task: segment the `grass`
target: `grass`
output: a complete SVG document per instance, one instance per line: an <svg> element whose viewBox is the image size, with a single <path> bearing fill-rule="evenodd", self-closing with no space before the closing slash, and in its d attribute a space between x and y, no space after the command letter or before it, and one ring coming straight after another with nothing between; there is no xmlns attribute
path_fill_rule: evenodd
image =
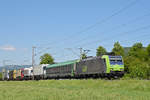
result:
<svg viewBox="0 0 150 100"><path fill-rule="evenodd" d="M12 81L6 82L8 81L2 82L1 80L0 85L0 100L150 100L150 81L146 80L112 80L114 81L106 80L49 80L45 81Z"/></svg>

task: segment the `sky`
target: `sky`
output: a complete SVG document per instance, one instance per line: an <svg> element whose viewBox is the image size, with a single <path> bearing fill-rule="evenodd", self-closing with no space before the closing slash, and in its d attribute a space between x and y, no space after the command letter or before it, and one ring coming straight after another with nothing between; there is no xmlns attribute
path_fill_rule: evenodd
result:
<svg viewBox="0 0 150 100"><path fill-rule="evenodd" d="M50 53L54 58L56 62L66 61L67 60L78 59L80 51L79 50L80 47L91 50L88 54L90 56L95 56L96 52L96 48L100 45L104 47L109 51L113 48L113 44L118 40L122 46L127 47L132 45L137 42L142 42L145 47L150 43L150 1L148 0L0 0L0 66L2 66L4 60L6 64L31 64L32 54L32 46L36 46L35 53L36 53L35 60L36 64L39 64L39 60L41 55L45 53Z"/></svg>

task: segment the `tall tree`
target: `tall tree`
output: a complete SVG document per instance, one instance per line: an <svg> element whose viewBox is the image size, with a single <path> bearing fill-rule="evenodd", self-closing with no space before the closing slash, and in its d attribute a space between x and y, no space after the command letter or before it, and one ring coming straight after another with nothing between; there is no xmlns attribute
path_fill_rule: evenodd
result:
<svg viewBox="0 0 150 100"><path fill-rule="evenodd" d="M124 56L124 48L119 44L121 43L117 42L114 44L114 49L113 47L112 51L115 55L119 55Z"/></svg>
<svg viewBox="0 0 150 100"><path fill-rule="evenodd" d="M2 72L0 72L0 80L2 80Z"/></svg>
<svg viewBox="0 0 150 100"><path fill-rule="evenodd" d="M101 46L100 45L97 49L96 55L99 56L106 54L107 52L105 48Z"/></svg>
<svg viewBox="0 0 150 100"><path fill-rule="evenodd" d="M50 54L46 53L44 55L40 57L41 61L40 60L40 64L54 64L54 60L52 56Z"/></svg>
<svg viewBox="0 0 150 100"><path fill-rule="evenodd" d="M150 44L146 47L145 52L146 50L145 55L145 61L149 61L148 62L150 66Z"/></svg>
<svg viewBox="0 0 150 100"><path fill-rule="evenodd" d="M131 48L129 52L129 56L135 57L143 61L147 61L149 59L146 51L147 49L144 48L142 44L143 43L135 43Z"/></svg>
<svg viewBox="0 0 150 100"><path fill-rule="evenodd" d="M146 51L149 57L150 57L150 44L149 44L146 49Z"/></svg>
<svg viewBox="0 0 150 100"><path fill-rule="evenodd" d="M129 52L129 56L133 56L138 57L139 53L141 53L143 48L143 47L142 43L135 43L131 48Z"/></svg>

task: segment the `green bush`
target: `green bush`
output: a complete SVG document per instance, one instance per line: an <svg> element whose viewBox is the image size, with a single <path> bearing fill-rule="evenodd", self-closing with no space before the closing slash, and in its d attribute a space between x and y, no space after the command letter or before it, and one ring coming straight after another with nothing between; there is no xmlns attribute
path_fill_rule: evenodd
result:
<svg viewBox="0 0 150 100"><path fill-rule="evenodd" d="M0 81L2 78L2 73L0 71Z"/></svg>
<svg viewBox="0 0 150 100"><path fill-rule="evenodd" d="M132 78L147 79L149 79L150 75L150 68L149 64L140 60L136 58L134 60L130 60L130 64L128 66L129 76Z"/></svg>
<svg viewBox="0 0 150 100"><path fill-rule="evenodd" d="M147 48L143 47L144 46L140 43L135 43L130 49L127 55L125 57L124 55L124 59L125 71L127 75L128 73L127 77L128 76L132 78L145 79L150 79L150 54L149 56L150 52L150 44Z"/></svg>

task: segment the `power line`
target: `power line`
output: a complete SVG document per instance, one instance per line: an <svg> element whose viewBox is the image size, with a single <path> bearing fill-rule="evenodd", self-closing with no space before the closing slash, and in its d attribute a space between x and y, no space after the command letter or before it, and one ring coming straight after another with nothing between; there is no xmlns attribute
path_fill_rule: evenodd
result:
<svg viewBox="0 0 150 100"><path fill-rule="evenodd" d="M102 42L107 40L111 40L109 38L115 37L119 35L123 35L122 36L130 33L137 32L141 30L144 30L150 28L150 25L148 25L143 27L142 27L129 31L121 33L116 34L111 36L112 37L107 37L102 40L97 40L90 42L82 44L83 46L92 44L98 42ZM81 46L81 45L80 44L80 46Z"/></svg>
<svg viewBox="0 0 150 100"><path fill-rule="evenodd" d="M80 57L80 55L73 51L72 48L64 48L70 51L75 55L78 57Z"/></svg>
<svg viewBox="0 0 150 100"><path fill-rule="evenodd" d="M73 60L73 59L78 59L80 54L79 54L77 52L73 50L73 48L69 48L69 49L68 48L64 48L63 51L60 52L60 54L56 56L54 56L55 57L55 60L59 61L58 60L65 61L65 60L71 60L72 59ZM68 51L68 50L72 52L70 52L71 54L69 54L69 53L65 52L67 50ZM72 59L72 58L74 58ZM71 50L70 50L71 49Z"/></svg>
<svg viewBox="0 0 150 100"><path fill-rule="evenodd" d="M74 60L76 57L79 57L79 54L75 52L74 51L73 48L63 48L71 51L74 55L76 55L76 57L75 56L74 57L72 55L68 54L66 55L66 54L62 55L61 56L59 55L59 57L57 57L58 59L55 60L61 60L62 61L62 60L68 60L69 59L69 57L73 57ZM147 34L142 33L142 35L139 36L133 37L136 38L138 40L138 38L142 37L142 39L150 38L148 36L150 36L148 33ZM120 40L118 40L121 43L121 42L130 43L134 41L136 41L135 39L131 41L129 41L127 38L126 40L122 40L120 41ZM109 43L105 44L104 46L109 46L109 45L113 45ZM83 50L82 51L81 54L83 53ZM90 48L92 50L93 48ZM96 48L95 49L96 50ZM93 50L93 51L95 51ZM116 41L117 41L117 40ZM142 41L143 41L143 40ZM68 58L67 58L68 57Z"/></svg>
<svg viewBox="0 0 150 100"><path fill-rule="evenodd" d="M137 22L144 19L142 18L145 17L146 17L150 15L150 13L146 13L148 14L145 14L141 16L135 18L131 20L126 23L124 23L114 27L112 29L111 28L109 32L112 32L113 31L121 28L129 25L132 23ZM50 47L46 47L48 48L45 48L37 53L36 55L42 54L43 52L49 49L54 49ZM88 36L78 41L75 41L79 43L81 41L86 41L84 40L89 39L87 38L92 36L88 35ZM104 30L103 34L105 32Z"/></svg>
<svg viewBox="0 0 150 100"><path fill-rule="evenodd" d="M131 32L135 32L146 29L150 28L150 25L146 25L148 26L141 27L134 30L129 31L119 34L121 33L113 35L112 37L114 37L116 35L125 35L131 33ZM87 43L88 45L92 43L98 42L99 40L96 41ZM111 40L107 37L107 38L103 40L107 40L107 39ZM125 34L125 33L126 33L127 34ZM102 42L103 42L103 41L102 40ZM85 45L84 44L84 46L85 46Z"/></svg>
<svg viewBox="0 0 150 100"><path fill-rule="evenodd" d="M131 39L133 40L128 40L129 38L127 39L125 40L120 40L122 41L119 40L115 40L117 41L122 45L125 43L134 43L132 45L137 42L143 42L148 40L145 40L150 38L150 35L149 34L145 34L143 35L137 36L133 38L134 39L130 38L130 39ZM103 44L101 44L104 48L108 47L112 47L114 46L110 43L106 43L102 45ZM96 48L88 48L90 49L94 51L97 51L96 50ZM140 38L141 38L142 36L142 40L137 39ZM150 42L150 41L149 40L149 42ZM94 49L95 50L93 50L93 49ZM94 52L94 53L95 53L96 52Z"/></svg>
<svg viewBox="0 0 150 100"><path fill-rule="evenodd" d="M35 58L34 60L35 56L35 48L37 47L33 46L32 49L32 66L34 71L35 63ZM33 71L33 76L34 76L34 72ZM34 77L33 77L32 78L34 81Z"/></svg>
<svg viewBox="0 0 150 100"><path fill-rule="evenodd" d="M135 0L133 1L127 5L120 9L116 11L109 16L104 18L103 20L99 21L96 23L92 25L91 25L83 30L69 36L63 39L62 40L61 42L55 41L57 42L48 43L45 45L51 44L62 43L67 40L71 39L76 36L77 33L78 35L83 33L97 26L98 25L102 24L106 22L115 16L119 15L119 14L128 9L137 3L139 0Z"/></svg>
<svg viewBox="0 0 150 100"><path fill-rule="evenodd" d="M131 24L132 23L139 22L137 21L143 20L143 17L150 16L150 12L146 14L139 17L137 17L125 23L119 25L112 28L108 31L108 30L101 32L104 33L111 32L117 30L121 28L123 28ZM88 36L81 39L75 42L78 43L86 40L90 37L91 37L89 34Z"/></svg>
<svg viewBox="0 0 150 100"><path fill-rule="evenodd" d="M112 18L113 17L121 13L129 8L137 3L138 0L134 0L134 1L130 3L130 4L115 12L111 15L100 21L88 27L84 30L79 32L80 33L86 32L87 31L93 28L97 25L102 24L106 22Z"/></svg>
<svg viewBox="0 0 150 100"><path fill-rule="evenodd" d="M43 53L43 51L45 51L49 49L53 49L50 47L48 47L36 53L35 56L36 56Z"/></svg>
<svg viewBox="0 0 150 100"><path fill-rule="evenodd" d="M95 27L100 24L102 24L106 22L115 16L116 16L129 8L136 4L139 0L134 0L134 1L122 8L116 11L111 15L96 23L90 26L79 32L77 32L77 33L70 36L66 38L63 38L65 39L61 42L59 43L63 43L65 41L70 39L71 36L72 37L77 34L81 34ZM46 48L42 50L39 52L35 54L38 55L47 50L51 48ZM53 42L50 44L55 44L59 42ZM40 48L42 47L37 47ZM73 38L71 38L71 39L72 39Z"/></svg>

